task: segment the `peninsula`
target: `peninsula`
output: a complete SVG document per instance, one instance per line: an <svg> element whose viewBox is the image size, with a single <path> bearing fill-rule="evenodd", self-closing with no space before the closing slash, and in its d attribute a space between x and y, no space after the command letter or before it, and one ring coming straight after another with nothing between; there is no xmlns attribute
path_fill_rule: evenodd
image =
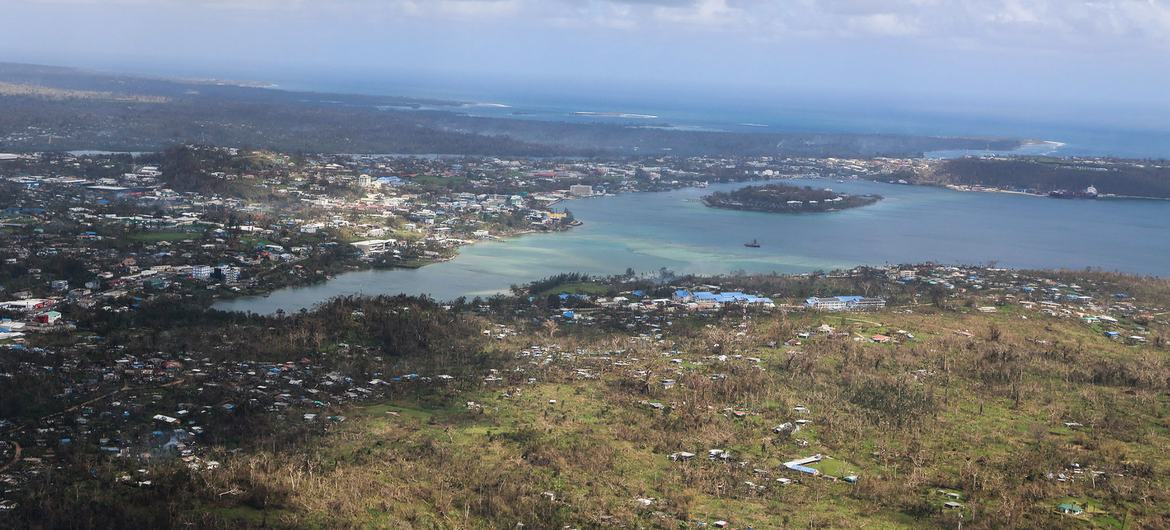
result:
<svg viewBox="0 0 1170 530"><path fill-rule="evenodd" d="M730 209L779 213L798 213L835 211L874 204L883 198L878 195L851 195L835 192L827 188L821 189L780 184L768 184L757 186L750 186L728 192L717 192L703 197L704 204L710 207Z"/></svg>

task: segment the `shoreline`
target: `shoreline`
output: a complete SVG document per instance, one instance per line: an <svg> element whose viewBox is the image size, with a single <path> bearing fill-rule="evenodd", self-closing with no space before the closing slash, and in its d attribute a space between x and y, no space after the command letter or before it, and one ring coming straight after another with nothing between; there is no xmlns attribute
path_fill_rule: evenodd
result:
<svg viewBox="0 0 1170 530"><path fill-rule="evenodd" d="M459 256L461 247L474 245L486 240L475 239L466 245L456 245L451 255L435 259L422 259L406 264L379 266L368 262L310 282L285 285L250 293L232 293L227 296L214 295L209 298L207 308L213 308L219 302L235 301L252 298L266 298L276 291L308 287L330 281L340 274L374 270L418 270L427 266L454 260ZM696 189L706 188L707 181L696 182L660 190L647 190L619 191L611 194L576 197L569 199L561 198L548 205L549 206L569 200L576 200L630 194L661 193L691 188ZM578 219L563 230L543 231L526 229L504 235L492 236L490 241L504 241L529 235L550 233L567 232L571 229L584 225L583 221ZM833 180L829 177L819 176L815 177L801 176L780 178L759 178L727 181L721 184L742 184L748 187L754 183L765 183L782 180ZM839 210L819 212L790 212L793 213L830 213ZM877 180L857 179L861 181L884 183ZM775 212L757 211L757 213L789 213L787 212ZM238 310L219 309L220 311L239 312Z"/></svg>
<svg viewBox="0 0 1170 530"><path fill-rule="evenodd" d="M1051 198L1049 195L1022 191L999 189L1001 188L985 187L954 184L915 184L913 183L909 185L922 186L930 186L941 187L955 191L962 192L985 193L995 193L1026 196L1041 198ZM1139 200L1162 201L1170 201L1170 197L1157 197L1102 194L1093 199L1079 199L1082 200Z"/></svg>
<svg viewBox="0 0 1170 530"><path fill-rule="evenodd" d="M269 289L262 289L250 292L233 292L220 295L212 295L206 300L208 309L214 309L215 305L219 303L254 298L266 298L276 291L309 287L330 281L340 275L357 272L377 270L389 271L394 270L417 270L427 266L452 261L460 255L459 249L466 246L471 246L486 241L504 241L528 235L548 233L566 232L570 229L584 225L582 221L575 219L574 223L561 230L542 231L527 229L503 235L493 236L489 239L472 239L469 243L452 247L452 254L430 259L421 259L390 265L383 265L360 261L352 266L344 266L344 269L324 276L315 278L311 281L275 286ZM239 312L230 310L219 310L222 311Z"/></svg>
<svg viewBox="0 0 1170 530"><path fill-rule="evenodd" d="M502 235L492 236L488 239L472 239L466 244L457 245L451 249L451 254L438 258L420 259L394 265L377 265L370 263L361 263L309 282L289 284L247 293L226 293L209 297L207 307L213 307L216 303L254 298L265 298L277 291L293 288L309 287L333 280L336 276L347 273L374 270L417 270L430 265L451 261L459 257L461 247L474 245L483 241L505 241L535 234L548 234L568 231L585 223L577 219L576 223L559 230L546 231L525 229ZM959 185L935 183L908 183L902 185L944 188L960 192L999 193L1044 198L1048 198L1047 195L991 188L982 188ZM866 206L871 206L881 201L851 208L819 211L799 212L790 212L721 207L708 205L706 199L698 199L706 208L759 213L793 214L810 213L833 213ZM730 181L721 184L739 184L744 186L781 180L815 181L824 180L832 180L830 176L810 177L767 178ZM674 191L690 188L701 189L701 181L661 190L645 190L619 191L615 193L574 199ZM1104 196L1100 199L1149 200L1170 201L1170 198L1141 197ZM892 185L896 183L873 179L859 178L858 181ZM561 199L552 204L560 203L569 199Z"/></svg>

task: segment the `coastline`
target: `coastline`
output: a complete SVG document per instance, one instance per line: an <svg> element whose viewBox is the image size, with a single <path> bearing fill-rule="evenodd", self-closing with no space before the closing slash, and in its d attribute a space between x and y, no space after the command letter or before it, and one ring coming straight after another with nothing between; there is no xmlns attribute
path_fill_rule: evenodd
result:
<svg viewBox="0 0 1170 530"><path fill-rule="evenodd" d="M461 247L473 245L482 241L504 241L519 238L526 235L565 232L584 223L578 220L575 224L553 231L545 231L526 228L500 235L494 235L487 239L470 239L465 243L450 248L450 253L436 258L422 258L394 264L378 264L357 261L348 263L322 276L311 278L306 281L289 283L244 293L218 293L208 298L210 306L218 302L268 296L274 292L289 288L306 287L327 282L339 274L372 270L418 270L430 265L452 261L461 255ZM1047 195L1008 190L936 183L906 183L901 185L920 187L946 188L952 191L993 193L1048 198ZM724 183L744 186L781 180L814 181L830 181L831 177L820 176L814 177L805 176L800 177L735 180ZM700 181L684 185L674 186L667 189L618 191L604 196L616 196L632 194L651 194L658 192L705 188ZM736 211L748 211L760 213L832 213L844 210L829 210L813 212L775 212L737 208L725 208L707 205L705 200L699 199L707 207ZM1134 197L1101 197L1101 199L1152 199L1163 201L1170 199ZM898 183L875 179L859 178L860 181L894 185ZM574 199L602 197L597 195Z"/></svg>
<svg viewBox="0 0 1170 530"><path fill-rule="evenodd" d="M546 233L566 232L570 229L584 225L582 221L574 219L574 222L559 230L543 231L531 229L525 229L501 235L492 236L488 239L473 239L464 244L453 246L449 254L434 258L421 258L393 264L380 264L359 260L355 262L339 262L336 267L322 275L311 278L306 281L283 284L272 284L265 288L211 295L204 302L209 308L220 302L252 298L266 298L274 292L285 289L308 287L330 281L337 275L355 272L374 270L416 270L427 266L451 261L458 257L460 248L473 245L485 241L501 241L518 238L527 235Z"/></svg>
<svg viewBox="0 0 1170 530"><path fill-rule="evenodd" d="M1042 194L1022 191L1001 189L1002 188L976 186L952 184L924 184L911 183L910 185L940 186L955 191L964 192L987 193L996 193L1034 197L1041 198L1051 198L1046 194ZM1140 200L1163 201L1170 201L1170 197L1159 197L1137 196L1106 194L1102 194L1093 199L1084 199L1087 200Z"/></svg>

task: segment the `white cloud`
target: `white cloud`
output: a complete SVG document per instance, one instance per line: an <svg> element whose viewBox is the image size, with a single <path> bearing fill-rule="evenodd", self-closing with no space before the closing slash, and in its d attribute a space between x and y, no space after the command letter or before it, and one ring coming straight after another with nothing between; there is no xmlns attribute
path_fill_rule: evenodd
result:
<svg viewBox="0 0 1170 530"><path fill-rule="evenodd" d="M920 33L920 28L912 17L891 13L877 13L866 15L849 17L845 24L852 30L866 34L886 36L901 36L914 35Z"/></svg>
<svg viewBox="0 0 1170 530"><path fill-rule="evenodd" d="M1170 0L327 0L3 0L9 5L125 5L148 11L268 11L307 17L340 13L353 16L421 18L440 25L445 19L463 22L610 30L682 32L687 30L724 31L730 34L790 38L812 37L901 39L967 47L975 44L987 48L1009 48L1017 46L1083 49L1170 45Z"/></svg>

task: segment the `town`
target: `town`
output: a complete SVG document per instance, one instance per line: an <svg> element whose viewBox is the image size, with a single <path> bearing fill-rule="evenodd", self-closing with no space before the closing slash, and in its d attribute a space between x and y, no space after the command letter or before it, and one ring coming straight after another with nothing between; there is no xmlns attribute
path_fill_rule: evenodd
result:
<svg viewBox="0 0 1170 530"><path fill-rule="evenodd" d="M714 180L750 180L774 178L850 178L891 174L917 162L909 160L854 161L781 159L656 159L619 162L353 156L294 157L276 153L190 146L141 156L48 154L12 155L0 159L0 182L5 192L3 208L4 274L0 281L8 298L23 300L69 299L87 307L122 299L178 295L202 298L238 296L320 281L340 272L365 267L414 267L451 258L462 245L534 232L566 230L580 222L558 204L568 198L703 185Z"/></svg>

